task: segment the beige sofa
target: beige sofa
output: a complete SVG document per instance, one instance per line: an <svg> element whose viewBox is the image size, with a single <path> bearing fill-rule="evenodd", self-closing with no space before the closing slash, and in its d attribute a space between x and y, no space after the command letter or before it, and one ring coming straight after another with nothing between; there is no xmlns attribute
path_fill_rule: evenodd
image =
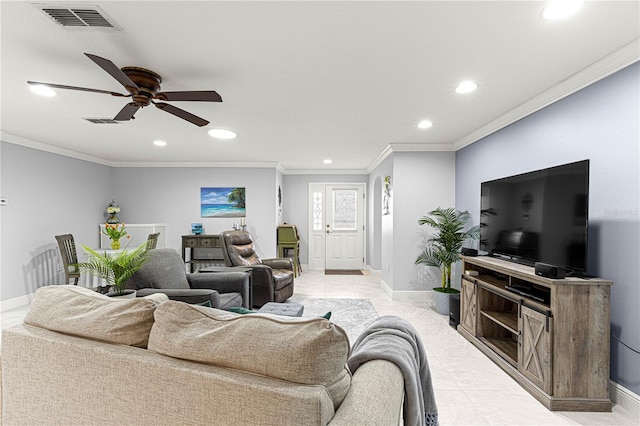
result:
<svg viewBox="0 0 640 426"><path fill-rule="evenodd" d="M402 374L394 364L380 360L368 362L351 375L346 365L350 344L343 330L322 318L288 318L255 314L241 316L227 312L168 300L162 295L126 300L113 300L86 289L73 286L52 286L39 289L23 324L2 332L2 425L43 424L86 425L94 424L177 425L199 424L214 425L397 425L400 421L403 392Z"/></svg>

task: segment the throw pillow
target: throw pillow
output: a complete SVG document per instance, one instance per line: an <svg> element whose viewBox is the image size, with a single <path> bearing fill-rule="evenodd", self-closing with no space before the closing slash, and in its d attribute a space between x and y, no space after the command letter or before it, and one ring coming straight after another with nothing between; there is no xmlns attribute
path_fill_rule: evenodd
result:
<svg viewBox="0 0 640 426"><path fill-rule="evenodd" d="M154 319L153 315L157 307L169 299L165 294L156 294L149 297L130 299L114 299L87 288L70 285L52 285L38 289L34 298L24 319L25 324L72 335L110 343L142 347L146 347L149 335Z"/></svg>

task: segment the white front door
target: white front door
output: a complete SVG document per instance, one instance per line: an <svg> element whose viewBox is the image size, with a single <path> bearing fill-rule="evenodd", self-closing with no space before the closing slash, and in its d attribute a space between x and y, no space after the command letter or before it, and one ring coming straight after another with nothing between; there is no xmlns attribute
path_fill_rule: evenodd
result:
<svg viewBox="0 0 640 426"><path fill-rule="evenodd" d="M365 210L365 183L356 183L354 184L310 184L310 216L309 261L310 269L364 269L364 258L365 236L364 228Z"/></svg>

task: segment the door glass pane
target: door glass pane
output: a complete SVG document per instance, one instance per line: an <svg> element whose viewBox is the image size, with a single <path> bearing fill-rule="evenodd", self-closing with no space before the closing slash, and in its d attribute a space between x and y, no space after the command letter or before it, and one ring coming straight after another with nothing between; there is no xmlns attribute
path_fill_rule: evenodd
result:
<svg viewBox="0 0 640 426"><path fill-rule="evenodd" d="M357 220L357 190L336 190L332 193L334 194L333 213L333 230L356 230Z"/></svg>
<svg viewBox="0 0 640 426"><path fill-rule="evenodd" d="M323 193L321 192L313 192L313 231L321 231L322 227L323 217L322 219L323 207L322 203Z"/></svg>

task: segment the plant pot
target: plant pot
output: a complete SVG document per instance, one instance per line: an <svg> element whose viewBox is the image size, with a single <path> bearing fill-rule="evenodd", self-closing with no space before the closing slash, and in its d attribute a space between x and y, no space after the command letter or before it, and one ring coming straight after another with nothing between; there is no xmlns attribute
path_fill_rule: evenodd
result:
<svg viewBox="0 0 640 426"><path fill-rule="evenodd" d="M135 290L129 289L125 289L122 293L117 293L112 290L109 291L106 295L112 298L123 299L134 299L136 296L137 291Z"/></svg>
<svg viewBox="0 0 640 426"><path fill-rule="evenodd" d="M440 314L449 316L450 313L449 304L450 295L460 293L456 290L452 289L448 292L437 291L441 289L440 288L434 289L434 293L435 307L436 312Z"/></svg>

